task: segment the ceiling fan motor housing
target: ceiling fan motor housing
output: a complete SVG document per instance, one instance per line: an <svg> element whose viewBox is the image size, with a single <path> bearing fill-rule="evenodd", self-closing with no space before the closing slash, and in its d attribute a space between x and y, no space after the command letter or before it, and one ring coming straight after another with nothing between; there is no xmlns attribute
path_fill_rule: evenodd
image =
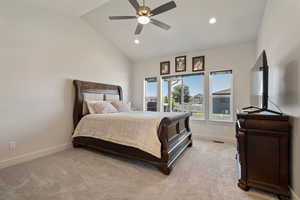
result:
<svg viewBox="0 0 300 200"><path fill-rule="evenodd" d="M150 17L151 15L151 9L148 7L140 7L140 8L137 14L140 16L145 16Z"/></svg>

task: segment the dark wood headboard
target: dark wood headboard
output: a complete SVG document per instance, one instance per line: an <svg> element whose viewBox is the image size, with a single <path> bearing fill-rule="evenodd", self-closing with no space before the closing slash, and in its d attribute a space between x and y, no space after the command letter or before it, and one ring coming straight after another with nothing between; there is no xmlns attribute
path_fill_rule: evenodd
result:
<svg viewBox="0 0 300 200"><path fill-rule="evenodd" d="M122 88L120 86L107 84L90 82L77 80L74 80L73 83L75 87L75 99L73 117L74 129L77 125L81 119L84 115L83 114L84 93L103 94L104 94L104 101L105 99L106 101L106 97L105 95L108 94L119 95L119 99L122 100L123 98Z"/></svg>

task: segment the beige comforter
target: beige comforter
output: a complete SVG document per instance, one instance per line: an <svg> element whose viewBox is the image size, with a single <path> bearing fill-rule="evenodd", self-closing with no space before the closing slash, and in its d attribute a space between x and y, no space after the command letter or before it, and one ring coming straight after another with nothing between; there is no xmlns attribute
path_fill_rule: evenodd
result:
<svg viewBox="0 0 300 200"><path fill-rule="evenodd" d="M92 137L115 143L129 146L137 148L149 153L161 159L161 144L158 137L157 132L159 126L161 121L165 117L172 117L177 115L180 113L170 113L148 112L121 112L123 113L99 114L92 114L88 115L81 119L81 120L77 126L73 137L84 136Z"/></svg>

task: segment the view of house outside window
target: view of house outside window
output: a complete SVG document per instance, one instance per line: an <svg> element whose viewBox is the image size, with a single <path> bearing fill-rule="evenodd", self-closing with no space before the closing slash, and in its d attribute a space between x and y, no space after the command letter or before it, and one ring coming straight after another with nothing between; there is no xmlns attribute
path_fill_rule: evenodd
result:
<svg viewBox="0 0 300 200"><path fill-rule="evenodd" d="M192 112L194 118L204 119L205 117L204 112L205 108L204 103L204 73L198 73L196 74L164 77L163 80L162 93L163 101L162 99L163 105L163 110L166 112Z"/></svg>
<svg viewBox="0 0 300 200"><path fill-rule="evenodd" d="M145 100L144 104L145 111L158 111L158 81L156 77L152 77L150 78L146 78L145 81Z"/></svg>
<svg viewBox="0 0 300 200"><path fill-rule="evenodd" d="M232 119L232 85L233 83L232 70L228 70L224 71L220 71L210 72L210 96L209 100L210 106L209 118L210 120L221 121L231 121Z"/></svg>

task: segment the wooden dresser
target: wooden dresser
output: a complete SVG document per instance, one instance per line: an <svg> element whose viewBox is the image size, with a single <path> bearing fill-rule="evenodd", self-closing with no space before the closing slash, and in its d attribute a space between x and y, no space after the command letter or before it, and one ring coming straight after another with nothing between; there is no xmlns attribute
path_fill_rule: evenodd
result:
<svg viewBox="0 0 300 200"><path fill-rule="evenodd" d="M289 116L282 115L284 116L268 114L254 114L238 113L237 116L236 128L237 148L237 155L238 173L239 177L238 186L242 189L246 191L251 187L260 189L277 194L280 199L285 199L290 196L289 187L289 167L290 133L291 127L289 121Z"/></svg>

